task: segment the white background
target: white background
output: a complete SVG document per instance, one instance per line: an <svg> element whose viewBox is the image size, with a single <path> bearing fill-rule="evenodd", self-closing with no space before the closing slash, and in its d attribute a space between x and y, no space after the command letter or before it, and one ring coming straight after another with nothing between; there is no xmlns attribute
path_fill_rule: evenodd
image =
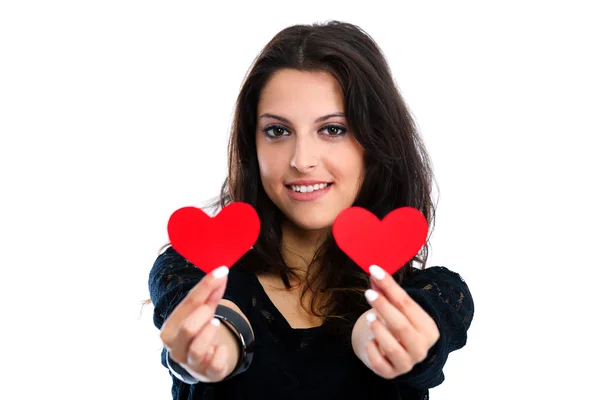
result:
<svg viewBox="0 0 600 400"><path fill-rule="evenodd" d="M275 33L289 25L337 19L360 25L379 43L390 63L396 80L419 125L433 160L440 196L429 265L444 265L462 274L471 288L477 308L466 348L451 354L445 368L446 382L431 391L433 399L483 399L600 398L596 383L598 351L595 329L598 297L598 155L600 72L598 13L589 2L393 2L370 1L355 5L345 2L275 2L235 3L120 1L5 1L0 4L0 199L2 375L0 379L0 398L170 399L170 377L160 363L160 342L149 305L140 315L140 302L148 297L147 276L160 246L167 241L166 222L176 208L198 204L217 194L226 172L226 142L236 95L251 61Z"/></svg>

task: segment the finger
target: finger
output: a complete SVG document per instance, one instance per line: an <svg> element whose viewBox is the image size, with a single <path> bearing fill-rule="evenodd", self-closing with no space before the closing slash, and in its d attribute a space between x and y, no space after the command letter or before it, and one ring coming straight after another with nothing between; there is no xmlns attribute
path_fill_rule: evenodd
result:
<svg viewBox="0 0 600 400"><path fill-rule="evenodd" d="M386 297L381 295L372 289L365 291L365 296L374 309L384 322L386 328L397 341L399 341L409 354L413 357L420 357L424 347L426 347L424 341L423 334L417 331L411 323L395 306L390 303Z"/></svg>
<svg viewBox="0 0 600 400"><path fill-rule="evenodd" d="M216 349L213 357L209 364L207 371L208 376L218 380L224 379L228 372L227 369L228 353L228 349L226 344L220 344Z"/></svg>
<svg viewBox="0 0 600 400"><path fill-rule="evenodd" d="M224 283L223 283L214 290L212 292L206 300L205 304L211 305L212 306L216 308L216 307L219 303L223 297L226 289L227 287L227 278L224 278Z"/></svg>
<svg viewBox="0 0 600 400"><path fill-rule="evenodd" d="M214 317L214 308L211 306L206 304L199 307L186 318L181 324L176 334L171 342L166 342L165 344L169 350L172 359L180 363L187 363L189 348L195 337L207 326L209 321Z"/></svg>
<svg viewBox="0 0 600 400"><path fill-rule="evenodd" d="M212 356L209 351L214 342L215 337L221 323L217 318L212 318L192 340L188 348L185 363L195 370L200 371L204 371L209 364Z"/></svg>
<svg viewBox="0 0 600 400"><path fill-rule="evenodd" d="M431 318L408 294L388 273L378 266L374 265L369 268L371 275L371 284L388 299L401 313L405 315L412 325L420 332L428 330L431 322Z"/></svg>
<svg viewBox="0 0 600 400"><path fill-rule="evenodd" d="M212 378L207 375L205 370L206 368L205 366L210 364L212 357L214 356L215 350L217 346L215 344L211 344L209 347L205 357L204 367L193 367L186 364L182 364L187 371L195 378L203 382L209 382Z"/></svg>
<svg viewBox="0 0 600 400"><path fill-rule="evenodd" d="M163 342L172 342L183 320L199 306L208 302L216 306L226 287L227 281L227 275L229 271L227 267L219 267L211 273L206 275L201 281L192 288L186 296L171 313L161 328L160 337Z"/></svg>
<svg viewBox="0 0 600 400"><path fill-rule="evenodd" d="M393 367L388 360L383 357L380 352L374 340L368 340L365 346L367 357L370 364L370 368L379 375L385 378L390 379L394 377L394 371Z"/></svg>
<svg viewBox="0 0 600 400"><path fill-rule="evenodd" d="M205 365L210 365L211 362L216 350L217 346L217 344L211 344L207 353L204 361Z"/></svg>
<svg viewBox="0 0 600 400"><path fill-rule="evenodd" d="M396 374L408 372L412 368L415 363L412 358L404 347L378 319L376 319L370 323L370 328L377 342L377 346L381 355L386 358L393 367L396 373Z"/></svg>

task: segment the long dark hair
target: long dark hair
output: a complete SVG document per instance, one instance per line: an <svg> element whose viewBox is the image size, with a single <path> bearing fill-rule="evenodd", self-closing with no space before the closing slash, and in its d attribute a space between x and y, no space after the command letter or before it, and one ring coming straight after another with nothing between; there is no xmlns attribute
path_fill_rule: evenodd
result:
<svg viewBox="0 0 600 400"><path fill-rule="evenodd" d="M331 74L339 83L343 92L345 113L350 130L365 150L365 172L363 184L353 205L363 207L382 218L395 208L408 206L420 209L433 229L435 207L431 198L433 176L431 163L414 121L395 83L385 57L373 39L359 27L348 23L333 21L325 23L292 26L282 30L266 45L254 61L246 76L237 99L228 150L228 176L222 187L220 197L211 205L216 209L237 201L249 203L256 209L261 221L261 229L257 244L237 264L250 273L274 273L280 276L286 287L290 288L290 278L296 273L284 262L281 252L281 244L283 215L266 194L261 184L256 148L257 107L261 91L274 72L283 68L305 71L322 71ZM362 294L369 286L368 275L346 256L335 243L329 230L323 244L317 251L309 268L309 278L301 296L310 295L310 312L329 320L340 318L347 321L352 320L369 307ZM426 265L430 237L418 254L393 276L400 283L412 270L413 262Z"/></svg>

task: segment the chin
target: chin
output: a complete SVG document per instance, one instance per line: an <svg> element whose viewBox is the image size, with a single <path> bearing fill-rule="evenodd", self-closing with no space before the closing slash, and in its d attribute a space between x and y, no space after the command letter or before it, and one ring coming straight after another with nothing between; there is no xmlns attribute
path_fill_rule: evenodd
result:
<svg viewBox="0 0 600 400"><path fill-rule="evenodd" d="M306 218L306 216L300 217L292 216L288 216L288 220L295 226L300 229L304 231L319 231L329 229L332 225L334 221L334 218Z"/></svg>

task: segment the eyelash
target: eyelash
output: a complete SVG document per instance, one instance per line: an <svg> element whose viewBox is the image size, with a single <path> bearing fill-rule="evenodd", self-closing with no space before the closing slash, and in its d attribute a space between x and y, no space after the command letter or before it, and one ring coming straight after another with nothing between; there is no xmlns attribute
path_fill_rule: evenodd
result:
<svg viewBox="0 0 600 400"><path fill-rule="evenodd" d="M268 134L268 131L275 129L281 129L289 133L288 129L281 125L270 125L263 128L263 132L268 138L274 140L278 140L285 136L283 135L279 136L275 136ZM326 134L326 135L333 139L344 135L347 133L347 129L342 126L333 124L329 124L325 126L319 131L326 129L334 128L337 129L340 133L334 135L330 135Z"/></svg>

